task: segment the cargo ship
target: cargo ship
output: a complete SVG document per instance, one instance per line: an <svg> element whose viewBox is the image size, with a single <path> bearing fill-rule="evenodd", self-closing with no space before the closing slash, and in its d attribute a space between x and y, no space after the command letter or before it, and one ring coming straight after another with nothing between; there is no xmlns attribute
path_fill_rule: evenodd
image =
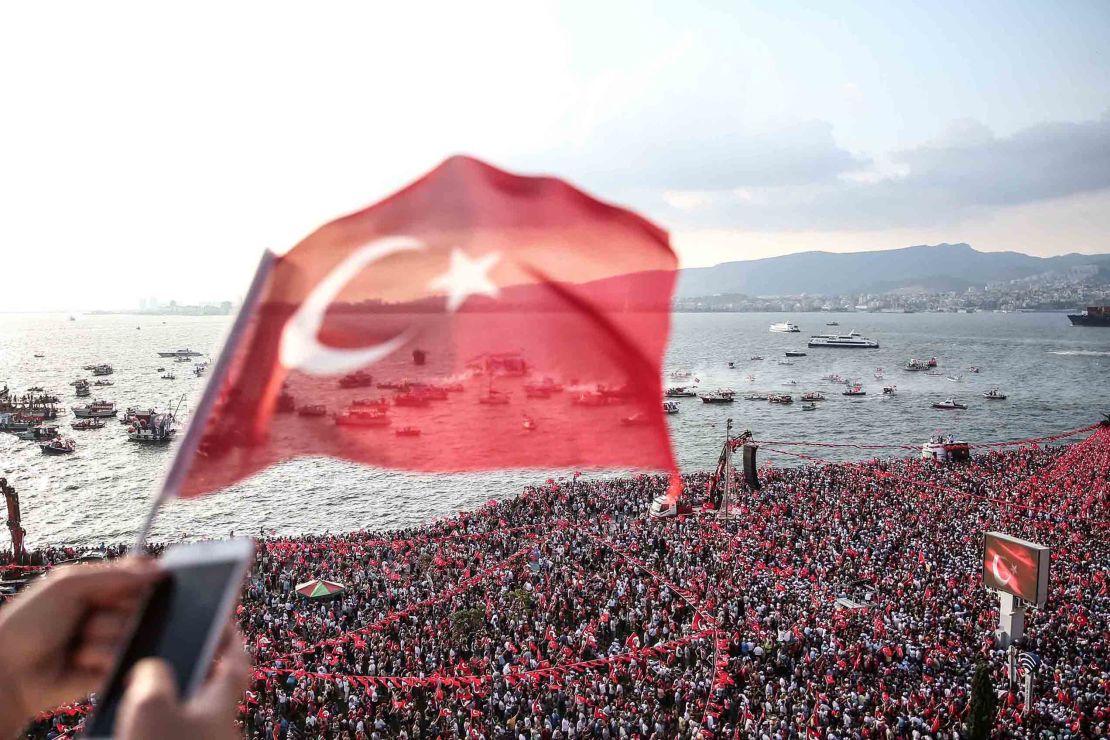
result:
<svg viewBox="0 0 1110 740"><path fill-rule="evenodd" d="M1085 312L1081 314L1067 314L1068 318L1074 326L1110 327L1110 306L1103 306L1099 307L1091 306L1086 308Z"/></svg>

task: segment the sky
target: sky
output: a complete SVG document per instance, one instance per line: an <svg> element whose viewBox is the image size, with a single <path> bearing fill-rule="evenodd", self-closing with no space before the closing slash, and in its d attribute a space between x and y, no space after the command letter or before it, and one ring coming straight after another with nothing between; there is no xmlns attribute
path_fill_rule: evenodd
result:
<svg viewBox="0 0 1110 740"><path fill-rule="evenodd" d="M1055 2L660 2L290 3L112 2L5 3L0 11L0 311L131 308L144 296L186 302L241 298L262 249L286 250L321 224L383 198L454 153L469 153L509 170L559 175L603 199L629 205L668 229L683 265L696 266L816 249L851 252L949 241L1040 255L1110 252L1110 64L1106 59L1110 2Z"/></svg>

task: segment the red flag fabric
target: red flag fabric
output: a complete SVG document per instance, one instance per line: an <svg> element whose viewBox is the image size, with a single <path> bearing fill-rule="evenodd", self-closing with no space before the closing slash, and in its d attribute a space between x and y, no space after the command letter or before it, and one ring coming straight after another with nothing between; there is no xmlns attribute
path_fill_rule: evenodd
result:
<svg viewBox="0 0 1110 740"><path fill-rule="evenodd" d="M662 407L661 369L677 260L665 232L632 212L596 200L559 179L513 175L471 158L454 157L383 202L324 226L277 260L231 353L227 372L193 458L189 460L177 495L195 496L223 488L281 460L323 454L381 467L427 472L560 467L675 469Z"/></svg>

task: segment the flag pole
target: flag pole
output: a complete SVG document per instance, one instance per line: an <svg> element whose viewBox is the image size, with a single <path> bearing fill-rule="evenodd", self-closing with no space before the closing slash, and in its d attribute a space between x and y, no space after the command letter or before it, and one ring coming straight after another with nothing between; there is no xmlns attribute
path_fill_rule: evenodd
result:
<svg viewBox="0 0 1110 740"><path fill-rule="evenodd" d="M226 338L194 412L185 428L181 441L166 471L137 534L133 548L137 553L144 548L161 505L166 501L176 496L189 464L198 447L204 428L230 368L232 357L246 328L248 321L259 301L264 286L275 265L278 256L268 249L263 252L247 293Z"/></svg>

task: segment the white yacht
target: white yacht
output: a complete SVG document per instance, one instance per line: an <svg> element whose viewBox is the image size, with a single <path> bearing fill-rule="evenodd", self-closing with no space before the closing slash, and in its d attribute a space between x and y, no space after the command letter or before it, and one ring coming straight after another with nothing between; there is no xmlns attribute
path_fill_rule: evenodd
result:
<svg viewBox="0 0 1110 740"><path fill-rule="evenodd" d="M786 333L795 333L800 332L800 328L795 324L786 320L785 322L775 323L770 325L769 329L771 332Z"/></svg>
<svg viewBox="0 0 1110 740"><path fill-rule="evenodd" d="M181 357L188 358L202 356L203 353L191 350L186 348L187 349L179 349L171 351L159 351L157 354L161 357L167 358L172 357L178 358Z"/></svg>
<svg viewBox="0 0 1110 740"><path fill-rule="evenodd" d="M880 345L877 341L864 337L855 330L846 335L812 335L808 343L808 347L815 348L823 347L832 348L859 348L878 349Z"/></svg>

